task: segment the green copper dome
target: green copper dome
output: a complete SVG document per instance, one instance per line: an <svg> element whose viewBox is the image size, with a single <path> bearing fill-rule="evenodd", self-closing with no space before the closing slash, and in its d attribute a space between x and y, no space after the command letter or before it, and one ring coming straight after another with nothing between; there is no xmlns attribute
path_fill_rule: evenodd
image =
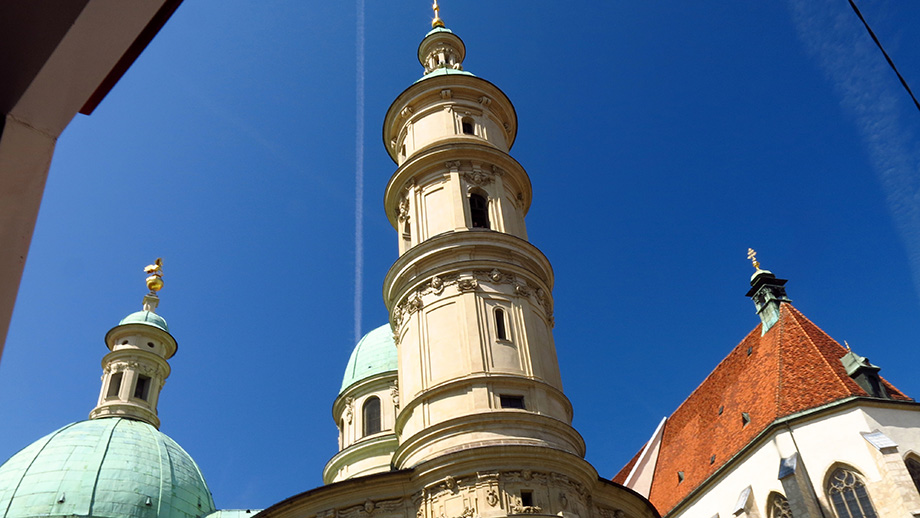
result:
<svg viewBox="0 0 920 518"><path fill-rule="evenodd" d="M211 494L196 463L176 442L149 424L121 418L104 418L70 424L38 440L16 454L0 467L0 508L5 518L63 517L75 516L97 518L198 518L215 511Z"/></svg>
<svg viewBox="0 0 920 518"><path fill-rule="evenodd" d="M340 394L353 384L381 373L396 371L398 363L397 356L397 350L389 324L385 324L366 334L358 343L352 353L346 368Z"/></svg>
<svg viewBox="0 0 920 518"><path fill-rule="evenodd" d="M131 314L122 319L119 323L119 325L137 323L155 326L163 330L168 332L168 326L166 320L162 317L154 312L142 310Z"/></svg>

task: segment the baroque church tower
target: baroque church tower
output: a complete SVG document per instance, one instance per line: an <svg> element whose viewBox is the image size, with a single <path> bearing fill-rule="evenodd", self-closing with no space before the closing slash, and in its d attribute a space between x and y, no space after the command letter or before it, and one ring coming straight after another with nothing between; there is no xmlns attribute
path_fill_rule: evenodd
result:
<svg viewBox="0 0 920 518"><path fill-rule="evenodd" d="M571 425L573 410L563 391L553 339L553 273L548 259L527 240L525 217L532 200L531 182L524 168L509 154L518 126L512 102L498 87L464 70L465 44L439 19L435 2L435 18L417 53L425 75L402 92L387 110L383 130L384 145L397 166L383 194L386 213L397 234L399 256L385 277L383 291L390 322L366 335L353 351L332 413L340 432L339 451L324 468L325 485L262 510L260 517L355 518L486 518L528 514L582 518L649 518L659 516L649 502L631 490L602 478L584 458L585 442Z"/></svg>

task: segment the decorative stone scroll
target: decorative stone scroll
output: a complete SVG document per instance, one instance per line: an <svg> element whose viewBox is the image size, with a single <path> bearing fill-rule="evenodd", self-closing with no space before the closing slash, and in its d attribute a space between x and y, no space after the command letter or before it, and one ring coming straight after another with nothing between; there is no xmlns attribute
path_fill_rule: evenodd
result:
<svg viewBox="0 0 920 518"><path fill-rule="evenodd" d="M394 499L375 501L368 499L363 503L340 509L327 510L320 514L317 514L317 518L347 518L368 517L378 513L388 513L397 510L403 502L403 497Z"/></svg>

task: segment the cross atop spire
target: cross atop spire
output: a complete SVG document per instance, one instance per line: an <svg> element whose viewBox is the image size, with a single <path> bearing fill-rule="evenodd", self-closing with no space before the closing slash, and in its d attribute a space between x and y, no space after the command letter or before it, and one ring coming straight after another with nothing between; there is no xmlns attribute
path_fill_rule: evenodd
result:
<svg viewBox="0 0 920 518"><path fill-rule="evenodd" d="M440 10L439 5L437 0L434 0L432 7L435 15L432 21L432 28L445 27L443 20L439 16L439 12Z"/></svg>
<svg viewBox="0 0 920 518"><path fill-rule="evenodd" d="M756 259L756 251L749 247L747 255L747 258L752 261L752 264L756 271L760 269L760 264Z"/></svg>

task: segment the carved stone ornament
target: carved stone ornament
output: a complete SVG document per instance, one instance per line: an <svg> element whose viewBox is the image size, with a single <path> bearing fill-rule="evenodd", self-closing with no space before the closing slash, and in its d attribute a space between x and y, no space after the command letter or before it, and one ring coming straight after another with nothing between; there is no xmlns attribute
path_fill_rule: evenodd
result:
<svg viewBox="0 0 920 518"><path fill-rule="evenodd" d="M400 111L400 115L404 118L408 118L413 112L413 108L411 106L407 105Z"/></svg>
<svg viewBox="0 0 920 518"><path fill-rule="evenodd" d="M345 408L345 416L347 424L351 424L353 419L354 405L354 397L349 396L345 402L346 407Z"/></svg>
<svg viewBox="0 0 920 518"><path fill-rule="evenodd" d="M566 494L562 492L559 497L561 507L564 509L568 509L568 500Z"/></svg>
<svg viewBox="0 0 920 518"><path fill-rule="evenodd" d="M489 489L487 492L487 502L491 507L495 507L499 500L498 495L495 489Z"/></svg>
<svg viewBox="0 0 920 518"><path fill-rule="evenodd" d="M392 335L394 343L394 344L398 346L400 343L400 336L398 332L394 332Z"/></svg>
<svg viewBox="0 0 920 518"><path fill-rule="evenodd" d="M397 217L400 222L406 222L409 218L409 201L408 197L405 197L400 200L398 210L398 215Z"/></svg>
<svg viewBox="0 0 920 518"><path fill-rule="evenodd" d="M375 505L373 501L369 499L365 501L363 505L365 513L370 514L372 514L375 509Z"/></svg>
<svg viewBox="0 0 920 518"><path fill-rule="evenodd" d="M497 268L492 270L489 274L489 278L494 282L501 282L503 275L501 271L500 272Z"/></svg>
<svg viewBox="0 0 920 518"><path fill-rule="evenodd" d="M463 177L468 183L473 184L480 186L486 185L492 182L494 179L492 174L485 172L480 170L480 171L467 172L463 173Z"/></svg>
<svg viewBox="0 0 920 518"><path fill-rule="evenodd" d="M442 89L440 93L441 98L446 100L451 98L452 97L452 93L450 89Z"/></svg>
<svg viewBox="0 0 920 518"><path fill-rule="evenodd" d="M471 278L467 278L458 280L457 284L459 291L463 292L475 290L478 286L478 280Z"/></svg>
<svg viewBox="0 0 920 518"><path fill-rule="evenodd" d="M505 123L504 121L503 126L506 132L510 132L511 130L511 129L510 125L506 122Z"/></svg>
<svg viewBox="0 0 920 518"><path fill-rule="evenodd" d="M397 141L394 137L392 140L391 138L390 145L391 149L395 150L397 146Z"/></svg>
<svg viewBox="0 0 920 518"><path fill-rule="evenodd" d="M451 476L449 476L444 479L444 483L447 488L452 491L454 491L458 488L457 481Z"/></svg>
<svg viewBox="0 0 920 518"><path fill-rule="evenodd" d="M460 169L461 163L460 161L449 161L445 162L445 167L452 171L456 171Z"/></svg>
<svg viewBox="0 0 920 518"><path fill-rule="evenodd" d="M483 96L479 98L479 103L486 107L491 105L492 101L489 97Z"/></svg>
<svg viewBox="0 0 920 518"><path fill-rule="evenodd" d="M434 294L439 295L443 292L444 286L444 281L440 277L436 276L431 279L429 284Z"/></svg>
<svg viewBox="0 0 920 518"><path fill-rule="evenodd" d="M532 290L528 287L522 284L516 284L514 287L515 294L521 296L528 297L532 294Z"/></svg>
<svg viewBox="0 0 920 518"><path fill-rule="evenodd" d="M395 408L399 408L400 403L399 402L399 394L398 381L394 381L390 388L390 394Z"/></svg>
<svg viewBox="0 0 920 518"><path fill-rule="evenodd" d="M418 294L414 294L409 299L407 303L407 309L410 313L414 313L422 308L422 302L421 298Z"/></svg>

